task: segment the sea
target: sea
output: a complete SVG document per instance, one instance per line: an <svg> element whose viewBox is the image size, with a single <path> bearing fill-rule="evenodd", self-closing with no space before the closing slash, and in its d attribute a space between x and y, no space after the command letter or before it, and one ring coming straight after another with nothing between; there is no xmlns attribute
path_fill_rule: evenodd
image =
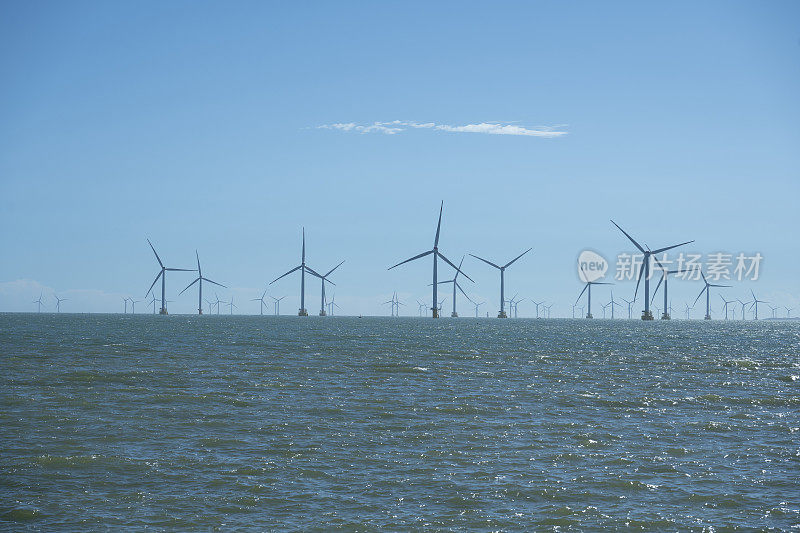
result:
<svg viewBox="0 0 800 533"><path fill-rule="evenodd" d="M800 530L800 323L787 321L662 321L616 320L249 316L42 314L0 314L0 531L164 530L168 531L289 530L320 531L576 531L599 530L652 531Z"/></svg>

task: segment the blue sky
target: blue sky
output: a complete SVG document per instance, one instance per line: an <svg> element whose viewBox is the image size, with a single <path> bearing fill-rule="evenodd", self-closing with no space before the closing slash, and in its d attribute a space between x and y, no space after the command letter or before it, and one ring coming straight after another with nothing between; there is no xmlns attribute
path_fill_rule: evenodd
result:
<svg viewBox="0 0 800 533"><path fill-rule="evenodd" d="M441 248L454 262L468 252L505 262L532 245L535 251L508 270L509 291L554 302L553 314L568 315L581 287L574 268L578 252L589 247L611 259L632 248L608 220L612 218L652 248L695 238L686 251L763 254L761 279L726 290L727 296L743 298L752 288L772 303L799 307L797 201L800 190L800 6L795 2L620 2L406 3L172 2L165 3L5 2L0 7L0 255L0 311L30 311L40 290L69 297L72 311L119 311L123 294L141 298L158 270L145 238L149 237L169 266L192 268L197 248L208 276L228 285L241 312L257 312L257 304L244 301L261 294L267 283L299 262L301 227L306 226L309 265L323 271L346 259L334 278L337 301L348 314L387 312L380 304L396 289L414 315L416 298L429 298L430 262L417 262L387 273L386 267L431 247L440 200L445 201ZM497 273L469 258L463 268L477 282L464 288L497 312ZM445 128L407 128L396 133L319 128L335 124L367 125L391 121L441 125ZM177 274L167 279L172 312L192 312L196 294L176 295L192 276ZM270 287L270 294L285 296L282 313L296 312L299 279L287 278ZM566 133L555 137L452 131L468 124L478 131L500 127ZM700 283L672 283L674 302L694 301ZM309 310L318 309L318 282L310 282ZM614 293L629 298L634 284L620 282ZM533 307L520 304L520 314L531 315Z"/></svg>

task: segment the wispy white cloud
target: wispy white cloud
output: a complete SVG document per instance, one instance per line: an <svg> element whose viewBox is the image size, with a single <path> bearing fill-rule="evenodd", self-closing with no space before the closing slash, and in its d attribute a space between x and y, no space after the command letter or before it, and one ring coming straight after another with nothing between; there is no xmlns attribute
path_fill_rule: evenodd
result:
<svg viewBox="0 0 800 533"><path fill-rule="evenodd" d="M370 133L380 133L392 135L411 129L427 129L455 133L478 133L496 135L508 135L550 138L562 136L568 134L559 127L549 127L527 128L511 124L493 123L484 122L475 124L457 125L439 124L431 122L422 123L396 120L387 122L375 122L371 124L341 123L328 124L317 126L318 129L327 129L347 132Z"/></svg>

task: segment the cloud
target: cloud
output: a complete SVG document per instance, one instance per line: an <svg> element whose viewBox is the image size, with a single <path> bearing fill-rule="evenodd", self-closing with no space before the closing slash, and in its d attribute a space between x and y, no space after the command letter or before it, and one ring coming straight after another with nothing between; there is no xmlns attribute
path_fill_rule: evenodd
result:
<svg viewBox="0 0 800 533"><path fill-rule="evenodd" d="M347 132L353 131L364 134L369 133L380 133L392 135L411 129L425 129L455 133L478 133L494 135L508 135L550 138L566 135L567 131L562 131L554 127L527 128L511 124L491 123L484 122L475 124L457 125L437 124L432 122L422 123L396 120L388 122L377 122L367 125L352 123L336 123L317 126L318 129L326 129Z"/></svg>

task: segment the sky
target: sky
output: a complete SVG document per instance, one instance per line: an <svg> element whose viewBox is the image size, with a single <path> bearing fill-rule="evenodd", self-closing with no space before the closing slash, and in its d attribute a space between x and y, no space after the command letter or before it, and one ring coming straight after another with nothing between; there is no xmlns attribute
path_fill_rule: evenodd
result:
<svg viewBox="0 0 800 533"><path fill-rule="evenodd" d="M594 302L634 295L635 281L613 279L617 255L635 250L611 219L650 249L695 240L680 250L700 254L762 255L758 280L732 280L722 292L729 299L757 297L800 312L800 241L795 237L800 186L800 15L798 2L712 2L347 2L2 2L0 13L0 311L36 311L33 301L43 292L46 312L55 310L53 293L64 299L62 312L122 312L124 296L142 300L159 268L146 239L150 238L168 267L193 268L197 249L206 276L229 287L217 291L223 301L233 297L239 313L259 313L259 295L284 296L281 313L295 313L299 305L299 276L268 283L300 262L301 230L305 226L308 265L321 273L345 261L331 278L341 314L389 314L385 302L396 290L408 315L417 315L417 299L430 302L431 262L428 258L387 271L388 266L432 248L440 202L444 202L440 249L454 263L470 252L503 264L531 246L533 250L506 271L506 294L552 303L552 316L569 316L582 288L576 261L582 250L594 250L609 261L608 287L595 287ZM467 255L462 270L474 280L462 284L484 314L499 309L499 273ZM197 306L195 290L177 295L194 277L177 271L166 278L171 313L191 313ZM678 280L669 284L676 314L702 290L702 281ZM307 309L319 312L319 280L307 280ZM533 316L536 308L528 301L519 304L519 316ZM452 268L440 266L440 280L452 277ZM470 305L459 305L461 315L475 314ZM701 299L692 316L702 317Z"/></svg>

